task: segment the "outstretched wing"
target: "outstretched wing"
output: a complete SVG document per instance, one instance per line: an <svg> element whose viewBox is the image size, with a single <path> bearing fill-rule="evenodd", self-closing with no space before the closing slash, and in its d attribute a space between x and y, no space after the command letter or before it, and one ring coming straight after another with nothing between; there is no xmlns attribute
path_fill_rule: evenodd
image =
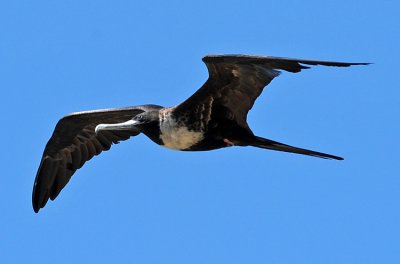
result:
<svg viewBox="0 0 400 264"><path fill-rule="evenodd" d="M209 72L209 78L205 84L193 95L177 107L176 111L185 111L189 110L197 105L206 105L215 104L223 105L232 112L237 122L244 127L248 127L246 121L248 112L252 107L255 101L262 91L264 87L280 74L280 70L296 73L309 68L307 65L316 65L346 67L353 65L364 65L368 63L350 63L296 59L273 57L267 57L243 55L210 55L203 58Z"/></svg>
<svg viewBox="0 0 400 264"><path fill-rule="evenodd" d="M111 145L123 140L127 140L129 137L138 135L141 132L123 131L103 131L97 134L95 132L95 127L101 123L119 123L130 119L140 113L146 111L154 106L140 106L79 112L68 115L59 120L52 135L45 148L35 180L33 189L32 200L34 211L37 212L44 207L49 198L53 201L68 182L75 171L82 167L84 163L102 152L110 149Z"/></svg>

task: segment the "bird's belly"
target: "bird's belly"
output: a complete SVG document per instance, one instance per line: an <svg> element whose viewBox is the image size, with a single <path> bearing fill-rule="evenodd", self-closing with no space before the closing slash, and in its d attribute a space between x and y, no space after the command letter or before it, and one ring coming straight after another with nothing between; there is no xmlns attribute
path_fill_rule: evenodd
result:
<svg viewBox="0 0 400 264"><path fill-rule="evenodd" d="M186 127L178 127L180 128L167 129L161 130L161 134L160 137L163 141L163 145L168 148L178 150L183 150L188 149L199 142L203 139L203 133L201 132L197 132L188 130Z"/></svg>

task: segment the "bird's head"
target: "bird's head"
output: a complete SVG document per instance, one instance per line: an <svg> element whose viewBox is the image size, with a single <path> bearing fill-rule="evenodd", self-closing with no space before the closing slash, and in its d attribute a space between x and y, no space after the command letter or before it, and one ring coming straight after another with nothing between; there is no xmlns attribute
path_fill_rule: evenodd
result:
<svg viewBox="0 0 400 264"><path fill-rule="evenodd" d="M112 124L100 124L96 126L95 130L96 134L100 132L105 130L116 131L132 131L138 133L142 133L140 132L146 133L150 129L158 128L157 127L159 123L159 111L146 111L141 113L140 113L135 116L131 119L125 122Z"/></svg>

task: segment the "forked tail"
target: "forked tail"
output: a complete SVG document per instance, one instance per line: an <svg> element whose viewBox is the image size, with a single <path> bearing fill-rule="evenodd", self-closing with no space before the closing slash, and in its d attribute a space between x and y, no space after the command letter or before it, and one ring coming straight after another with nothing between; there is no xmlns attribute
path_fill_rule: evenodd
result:
<svg viewBox="0 0 400 264"><path fill-rule="evenodd" d="M341 157L336 156L324 153L314 151L295 147L278 142L255 136L254 141L248 145L252 146L262 148L279 151L294 153L312 156L327 159L343 160L343 158Z"/></svg>

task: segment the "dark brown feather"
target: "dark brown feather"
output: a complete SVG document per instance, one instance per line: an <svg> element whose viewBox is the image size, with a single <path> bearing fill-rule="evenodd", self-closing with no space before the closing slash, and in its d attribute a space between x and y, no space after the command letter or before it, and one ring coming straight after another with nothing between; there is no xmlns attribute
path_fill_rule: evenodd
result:
<svg viewBox="0 0 400 264"><path fill-rule="evenodd" d="M282 58L278 57L267 57L243 55L211 55L203 58L209 72L209 78L205 84L194 94L176 108L175 112L185 112L192 111L196 105L205 103L211 95L213 98L213 106L221 105L227 108L234 116L236 122L244 128L248 128L247 121L247 114L262 91L272 80L280 74L279 70L283 70L295 73L299 72L303 69L308 69L309 67L304 65L321 65L328 66L347 67L353 65L365 65L369 63L351 63L324 61Z"/></svg>
<svg viewBox="0 0 400 264"><path fill-rule="evenodd" d="M53 201L65 186L77 169L81 168L85 162L89 160L94 156L99 154L103 151L110 149L112 143L117 143L122 140L126 140L131 136L135 136L139 133L127 132L121 132L115 133L107 131L96 135L94 130L97 125L101 123L117 123L127 121L139 113L143 112L150 108L159 106L146 105L142 106L99 110L74 113L64 117L58 122L52 135L45 148L41 162L35 180L32 197L33 209L37 212L44 207L50 197Z"/></svg>

